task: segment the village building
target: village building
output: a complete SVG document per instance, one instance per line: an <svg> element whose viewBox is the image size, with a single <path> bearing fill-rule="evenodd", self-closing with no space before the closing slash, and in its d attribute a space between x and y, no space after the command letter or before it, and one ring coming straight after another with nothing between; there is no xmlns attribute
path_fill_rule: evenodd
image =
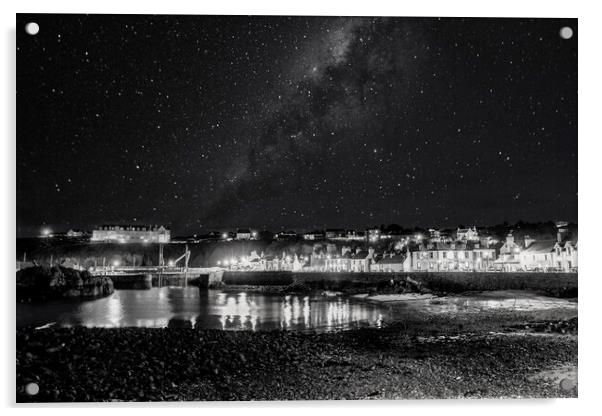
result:
<svg viewBox="0 0 602 416"><path fill-rule="evenodd" d="M428 231L429 233L428 241L433 243L438 242L443 243L452 242L452 238L449 234L439 230L430 228Z"/></svg>
<svg viewBox="0 0 602 416"><path fill-rule="evenodd" d="M533 242L520 253L520 261L521 269L525 271L551 271L556 267L555 256L556 251L555 248L557 241L555 240L542 240Z"/></svg>
<svg viewBox="0 0 602 416"><path fill-rule="evenodd" d="M239 229L241 228L237 229L235 237L236 240L250 240L252 235L251 231L248 229Z"/></svg>
<svg viewBox="0 0 602 416"><path fill-rule="evenodd" d="M93 230L91 241L96 242L109 242L132 243L169 243L171 239L169 229L163 226L151 226L129 225L104 225Z"/></svg>
<svg viewBox="0 0 602 416"><path fill-rule="evenodd" d="M577 237L569 236L567 222L557 222L557 236L556 240L552 240L532 241L520 254L521 269L526 271L565 272L577 272Z"/></svg>
<svg viewBox="0 0 602 416"><path fill-rule="evenodd" d="M298 236L297 232L290 230L286 230L288 231L282 231L276 234L275 237L277 239L296 239Z"/></svg>
<svg viewBox="0 0 602 416"><path fill-rule="evenodd" d="M66 236L66 237L71 238L81 238L89 236L89 234L85 231L77 229L71 229L67 231Z"/></svg>
<svg viewBox="0 0 602 416"><path fill-rule="evenodd" d="M324 262L324 271L331 272L347 272L351 271L351 258L352 256L350 251L345 251L340 255L327 255Z"/></svg>
<svg viewBox="0 0 602 416"><path fill-rule="evenodd" d="M312 231L304 234L303 233L303 237L305 240L309 240L312 241L324 239L325 235L323 231Z"/></svg>
<svg viewBox="0 0 602 416"><path fill-rule="evenodd" d="M478 242L479 240L479 235L477 230L476 227L472 227L474 228L458 228L456 232L456 241L469 242L467 241L474 242Z"/></svg>
<svg viewBox="0 0 602 416"><path fill-rule="evenodd" d="M365 233L363 232L351 229L346 231L346 236L343 238L348 241L363 241L365 238Z"/></svg>
<svg viewBox="0 0 602 416"><path fill-rule="evenodd" d="M370 247L368 250L357 249L355 253L351 255L350 262L350 271L355 272L370 272L370 266L374 260L374 249Z"/></svg>
<svg viewBox="0 0 602 416"><path fill-rule="evenodd" d="M520 257L521 269L525 271L564 272L577 272L577 240L572 240L558 241L560 238L556 240L547 240L532 242L526 249L521 252Z"/></svg>
<svg viewBox="0 0 602 416"><path fill-rule="evenodd" d="M555 246L556 257L555 258L556 268L561 271L566 272L577 272L577 254L578 244L576 239L572 240L568 240L563 242L557 242Z"/></svg>
<svg viewBox="0 0 602 416"><path fill-rule="evenodd" d="M381 230L377 228L366 229L366 238L368 242L377 242L381 239L382 235Z"/></svg>
<svg viewBox="0 0 602 416"><path fill-rule="evenodd" d="M409 271L403 267L409 268L410 260L405 256L401 254L389 253L390 254L385 254L380 258L376 259L371 265L371 271L378 272L398 272Z"/></svg>
<svg viewBox="0 0 602 416"><path fill-rule="evenodd" d="M328 239L340 239L344 238L347 234L346 230L342 229L326 229L325 232L325 238Z"/></svg>
<svg viewBox="0 0 602 416"><path fill-rule="evenodd" d="M494 269L499 271L510 272L520 271L522 268L520 255L524 248L529 245L532 241L527 235L525 238L525 244L521 244L515 241L515 238L511 232L506 236L506 240L499 250L499 256L494 263Z"/></svg>
<svg viewBox="0 0 602 416"><path fill-rule="evenodd" d="M421 244L418 249L411 252L411 264L410 266L412 271L486 271L493 267L493 263L495 259L495 249L482 246L478 243L465 242L467 243L435 243Z"/></svg>

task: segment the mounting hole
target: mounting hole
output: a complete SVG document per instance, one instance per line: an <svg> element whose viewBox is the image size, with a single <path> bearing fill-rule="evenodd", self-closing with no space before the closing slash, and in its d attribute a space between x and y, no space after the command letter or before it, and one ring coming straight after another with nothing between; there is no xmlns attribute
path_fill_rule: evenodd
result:
<svg viewBox="0 0 602 416"><path fill-rule="evenodd" d="M39 387L37 383L31 382L32 383L28 383L25 387L25 391L28 395L33 396L37 395L39 392Z"/></svg>
<svg viewBox="0 0 602 416"><path fill-rule="evenodd" d="M564 390L571 390L576 387L576 384L574 379L569 378L565 378L560 381L560 387Z"/></svg>
<svg viewBox="0 0 602 416"><path fill-rule="evenodd" d="M25 30L27 34L32 35L36 35L39 31L39 26L37 23L33 22L30 22L25 25Z"/></svg>
<svg viewBox="0 0 602 416"><path fill-rule="evenodd" d="M562 27L559 31L559 34L561 38L567 40L573 37L573 31L571 27L567 26L564 26L566 27Z"/></svg>

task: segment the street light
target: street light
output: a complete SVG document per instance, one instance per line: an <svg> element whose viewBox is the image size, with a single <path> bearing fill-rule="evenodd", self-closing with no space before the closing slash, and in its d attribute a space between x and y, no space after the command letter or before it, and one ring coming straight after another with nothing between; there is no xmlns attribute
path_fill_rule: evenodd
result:
<svg viewBox="0 0 602 416"><path fill-rule="evenodd" d="M49 237L51 233L51 230L48 228L43 228L41 232L43 237Z"/></svg>

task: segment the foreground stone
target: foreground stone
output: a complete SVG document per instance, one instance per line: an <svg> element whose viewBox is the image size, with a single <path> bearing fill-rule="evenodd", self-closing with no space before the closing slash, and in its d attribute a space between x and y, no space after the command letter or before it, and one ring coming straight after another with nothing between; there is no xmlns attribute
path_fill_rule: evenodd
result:
<svg viewBox="0 0 602 416"><path fill-rule="evenodd" d="M172 400L292 400L450 398L549 397L577 397L576 383L543 376L557 369L577 366L577 334L537 333L509 329L505 332L475 331L475 326L465 329L451 326L447 320L416 328L396 325L385 329L366 329L326 334L281 332L233 332L184 328L149 329L139 328L111 329L59 328L38 330L26 328L17 331L17 398L18 402L41 401L107 401L112 400L145 401ZM39 393L34 396L26 394L26 387L32 383L39 387Z"/></svg>

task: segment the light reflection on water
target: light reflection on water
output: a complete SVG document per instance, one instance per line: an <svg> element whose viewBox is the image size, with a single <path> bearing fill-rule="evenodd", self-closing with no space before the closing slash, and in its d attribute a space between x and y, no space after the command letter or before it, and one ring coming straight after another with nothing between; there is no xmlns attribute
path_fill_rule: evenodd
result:
<svg viewBox="0 0 602 416"><path fill-rule="evenodd" d="M156 287L149 290L118 290L110 297L83 302L59 301L42 304L17 304L17 326L34 325L39 326L52 322L62 326L113 327L159 327L182 326L210 329L238 330L314 330L321 332L367 326L379 327L388 313L388 307L340 297L327 297L311 295L273 295L241 292L201 291L195 287Z"/></svg>

